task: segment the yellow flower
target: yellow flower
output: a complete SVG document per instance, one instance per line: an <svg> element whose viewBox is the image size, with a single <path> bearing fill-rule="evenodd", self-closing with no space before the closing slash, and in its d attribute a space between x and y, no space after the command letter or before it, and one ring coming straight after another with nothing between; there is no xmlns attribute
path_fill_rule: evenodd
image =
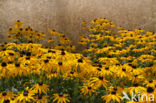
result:
<svg viewBox="0 0 156 103"><path fill-rule="evenodd" d="M66 103L70 102L69 97L69 95L68 94L64 94L60 93L61 94L56 93L54 94L53 95L53 103L57 101L57 103Z"/></svg>
<svg viewBox="0 0 156 103"><path fill-rule="evenodd" d="M108 81L103 78L105 77L101 76L98 76L100 77L95 77L91 78L91 81L90 82L95 84L96 87L99 88L102 86L105 87L106 90L107 88Z"/></svg>
<svg viewBox="0 0 156 103"><path fill-rule="evenodd" d="M22 75L26 76L28 72L28 68L23 65L24 64L19 63L15 63L13 67L11 68L15 70L14 72L15 76L19 75L20 76L24 76ZM18 71L18 72L17 73L17 71Z"/></svg>
<svg viewBox="0 0 156 103"><path fill-rule="evenodd" d="M109 92L111 92L115 91L116 93L121 95L123 93L123 89L119 86L115 87L111 86L110 88L109 86Z"/></svg>
<svg viewBox="0 0 156 103"><path fill-rule="evenodd" d="M73 45L68 45L66 48L66 49L68 52L72 52L75 51L75 46Z"/></svg>
<svg viewBox="0 0 156 103"><path fill-rule="evenodd" d="M5 92L0 93L0 103L3 103L5 101L9 100L9 101L13 99L15 96L16 95L11 92L7 92L3 91Z"/></svg>
<svg viewBox="0 0 156 103"><path fill-rule="evenodd" d="M148 98L151 98L151 96L152 94L152 98L155 100L153 101L156 101L155 95L156 97L156 91L155 87L147 87L146 90L141 94L146 94L146 96L144 96L143 101L147 101L146 100ZM146 102L148 103L152 103L149 101ZM147 96L147 98L145 97Z"/></svg>
<svg viewBox="0 0 156 103"><path fill-rule="evenodd" d="M122 98L123 97L119 96L120 95L115 92L117 91L113 91L109 94L104 96L102 96L102 99L106 101L106 103L109 103L112 99L112 101L120 103L120 102Z"/></svg>
<svg viewBox="0 0 156 103"><path fill-rule="evenodd" d="M151 80L147 81L147 79L144 84L147 86L145 87L151 87L155 88L156 84L156 80Z"/></svg>
<svg viewBox="0 0 156 103"><path fill-rule="evenodd" d="M72 71L71 69L71 71L70 70L66 71L66 72L63 77L65 78L72 79L72 80L76 78L77 77L79 77L78 73L76 71Z"/></svg>
<svg viewBox="0 0 156 103"><path fill-rule="evenodd" d="M16 20L18 21L14 23L15 28L22 28L24 23L22 22L19 21L21 20Z"/></svg>
<svg viewBox="0 0 156 103"><path fill-rule="evenodd" d="M121 78L125 78L130 77L132 76L131 71L132 71L132 67L131 69L130 67L126 65L127 66L122 65L124 66L121 66L117 69L116 70L117 76Z"/></svg>
<svg viewBox="0 0 156 103"><path fill-rule="evenodd" d="M113 70L114 69L108 66L104 66L106 67L100 68L101 67L97 68L97 72L98 70L97 74L99 75L100 77L100 75L105 77L111 75L112 75L113 71L112 73Z"/></svg>
<svg viewBox="0 0 156 103"><path fill-rule="evenodd" d="M137 93L141 93L145 91L147 89L144 87L138 85L140 84L136 83L133 83L133 86L125 89L125 90L131 94L132 92Z"/></svg>
<svg viewBox="0 0 156 103"><path fill-rule="evenodd" d="M94 94L96 92L96 88L95 88L94 84L88 83L84 85L81 89L81 93L84 95L90 94L88 95L91 96L93 92Z"/></svg>
<svg viewBox="0 0 156 103"><path fill-rule="evenodd" d="M31 102L35 100L33 96L34 96L36 92L31 90L24 90L23 92L19 94L20 95L16 97L16 99L17 103L20 102L24 103Z"/></svg>
<svg viewBox="0 0 156 103"><path fill-rule="evenodd" d="M35 98L35 102L38 103L47 103L48 101L48 96L39 96Z"/></svg>
<svg viewBox="0 0 156 103"><path fill-rule="evenodd" d="M43 93L45 94L48 90L49 91L48 85L44 84L42 83L44 82L40 82L38 83L32 86L34 87L30 88L40 94Z"/></svg>

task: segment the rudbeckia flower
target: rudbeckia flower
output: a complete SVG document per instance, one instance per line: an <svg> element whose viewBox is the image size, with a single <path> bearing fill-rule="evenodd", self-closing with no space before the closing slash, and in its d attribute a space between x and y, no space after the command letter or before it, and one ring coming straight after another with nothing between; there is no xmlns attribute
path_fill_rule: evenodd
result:
<svg viewBox="0 0 156 103"><path fill-rule="evenodd" d="M118 77L122 78L126 78L131 77L132 73L131 75L131 70L123 67L119 67L121 68L118 70L116 70L117 74Z"/></svg>
<svg viewBox="0 0 156 103"><path fill-rule="evenodd" d="M14 68L15 71L14 72L15 76L19 75L20 76L25 75L23 76L27 75L28 71L28 70L24 65L19 63L15 63L14 65L15 66L11 68ZM17 73L17 71L18 71L18 72Z"/></svg>
<svg viewBox="0 0 156 103"><path fill-rule="evenodd" d="M38 103L47 103L48 101L48 96L38 96L35 98L35 102Z"/></svg>
<svg viewBox="0 0 156 103"><path fill-rule="evenodd" d="M24 23L22 22L19 21L21 20L16 20L18 21L14 23L15 28L22 28Z"/></svg>
<svg viewBox="0 0 156 103"><path fill-rule="evenodd" d="M119 86L114 86L116 87L111 86L110 88L109 86L109 92L111 92L115 91L116 93L121 95L123 92L123 88L122 88Z"/></svg>
<svg viewBox="0 0 156 103"><path fill-rule="evenodd" d="M33 102L35 100L33 96L34 96L36 92L35 91L26 89L27 90L25 90L16 97L16 99L17 103L20 102L25 103L29 102Z"/></svg>
<svg viewBox="0 0 156 103"><path fill-rule="evenodd" d="M104 89L107 89L108 81L106 80L105 79L103 76L98 76L100 77L94 77L90 79L90 82L95 84L96 88L100 88L102 86L106 88Z"/></svg>
<svg viewBox="0 0 156 103"><path fill-rule="evenodd" d="M0 93L0 103L2 103L6 101L11 101L15 96L15 94L11 92L7 92L3 91L5 92Z"/></svg>
<svg viewBox="0 0 156 103"><path fill-rule="evenodd" d="M147 86L145 87L151 87L155 88L156 82L156 80L147 80L149 81L146 80L144 84Z"/></svg>
<svg viewBox="0 0 156 103"><path fill-rule="evenodd" d="M142 93L147 95L145 96L144 97L143 95L142 100L145 101L150 98L153 98L155 102L156 98L155 99L156 94L155 89L154 87L147 87L145 91ZM147 103L150 103L150 101L147 101Z"/></svg>
<svg viewBox="0 0 156 103"><path fill-rule="evenodd" d="M104 76L104 77L112 75L113 73L112 72L113 70L110 65L110 67L108 66L104 66L106 67L102 68L102 72L101 70L100 75Z"/></svg>
<svg viewBox="0 0 156 103"><path fill-rule="evenodd" d="M120 103L120 102L122 98L119 94L116 93L116 91L112 91L110 94L103 96L102 95L102 99L106 101L106 103L109 103L111 101Z"/></svg>
<svg viewBox="0 0 156 103"><path fill-rule="evenodd" d="M145 87L141 86L140 87L138 83L133 83L133 86L128 88L126 88L126 91L130 93L130 94L134 92L135 93L141 93L145 91L147 89Z"/></svg>
<svg viewBox="0 0 156 103"><path fill-rule="evenodd" d="M32 86L34 87L30 88L40 94L43 93L45 94L49 89L48 87L50 87L42 82L40 82L38 83Z"/></svg>
<svg viewBox="0 0 156 103"><path fill-rule="evenodd" d="M66 94L58 93L60 94L57 93L53 94L53 95L52 99L53 97L53 102L62 103L66 103L70 102L69 97L69 96L70 95Z"/></svg>
<svg viewBox="0 0 156 103"><path fill-rule="evenodd" d="M81 88L81 92L83 95L87 95L88 94L89 96L93 95L91 94L96 92L96 86L95 88L94 84L88 83L86 84Z"/></svg>

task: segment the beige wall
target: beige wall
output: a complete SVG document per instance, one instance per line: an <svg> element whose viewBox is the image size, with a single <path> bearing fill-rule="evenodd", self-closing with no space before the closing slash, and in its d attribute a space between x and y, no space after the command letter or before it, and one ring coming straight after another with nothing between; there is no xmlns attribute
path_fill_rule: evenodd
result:
<svg viewBox="0 0 156 103"><path fill-rule="evenodd" d="M156 26L156 6L153 5L156 4L156 0L0 0L0 34L1 42L6 37L6 33L9 27L12 27L12 23L19 19L19 20L24 21L26 25L30 25L31 26L35 29L39 31L47 33L49 28L54 29L63 33L68 34L71 39L73 39L73 40L75 44L78 40L79 35L82 33L81 26L81 22L84 20L88 21L95 18L108 18L117 24L131 29L136 28L143 28L147 30L154 30Z"/></svg>

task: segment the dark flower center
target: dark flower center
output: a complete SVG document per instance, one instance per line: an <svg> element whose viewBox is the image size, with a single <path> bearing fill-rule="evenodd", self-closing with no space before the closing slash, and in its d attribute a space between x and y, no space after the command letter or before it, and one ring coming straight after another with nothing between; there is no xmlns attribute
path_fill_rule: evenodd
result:
<svg viewBox="0 0 156 103"><path fill-rule="evenodd" d="M96 61L93 63L98 63L98 61Z"/></svg>
<svg viewBox="0 0 156 103"><path fill-rule="evenodd" d="M155 90L151 87L148 87L147 90L148 93L151 93Z"/></svg>
<svg viewBox="0 0 156 103"><path fill-rule="evenodd" d="M105 67L105 70L109 70L109 67Z"/></svg>
<svg viewBox="0 0 156 103"><path fill-rule="evenodd" d="M52 53L57 53L54 51L52 51Z"/></svg>
<svg viewBox="0 0 156 103"><path fill-rule="evenodd" d="M51 56L47 56L48 59L51 59Z"/></svg>
<svg viewBox="0 0 156 103"><path fill-rule="evenodd" d="M62 50L61 55L65 55L65 52L63 51Z"/></svg>
<svg viewBox="0 0 156 103"><path fill-rule="evenodd" d="M5 48L1 49L4 51L7 49Z"/></svg>
<svg viewBox="0 0 156 103"><path fill-rule="evenodd" d="M102 80L103 80L103 76L99 76L99 79Z"/></svg>
<svg viewBox="0 0 156 103"><path fill-rule="evenodd" d="M39 85L42 86L43 84L43 82L39 82Z"/></svg>
<svg viewBox="0 0 156 103"><path fill-rule="evenodd" d="M50 50L48 50L48 53L53 52Z"/></svg>
<svg viewBox="0 0 156 103"><path fill-rule="evenodd" d="M84 61L82 59L78 59L78 62L81 63Z"/></svg>
<svg viewBox="0 0 156 103"><path fill-rule="evenodd" d="M6 67L7 65L4 61L1 65L2 67Z"/></svg>
<svg viewBox="0 0 156 103"><path fill-rule="evenodd" d="M99 68L96 69L99 71L101 71L101 69Z"/></svg>
<svg viewBox="0 0 156 103"><path fill-rule="evenodd" d="M8 94L5 92L3 92L2 95L5 96Z"/></svg>
<svg viewBox="0 0 156 103"><path fill-rule="evenodd" d="M15 54L13 53L9 53L10 56L13 56Z"/></svg>
<svg viewBox="0 0 156 103"><path fill-rule="evenodd" d="M21 31L24 29L22 28L18 29Z"/></svg>
<svg viewBox="0 0 156 103"><path fill-rule="evenodd" d="M61 49L61 51L64 51L64 49Z"/></svg>
<svg viewBox="0 0 156 103"><path fill-rule="evenodd" d="M110 55L107 56L108 58L112 58L112 56Z"/></svg>
<svg viewBox="0 0 156 103"><path fill-rule="evenodd" d="M37 57L40 58L41 58L42 55L41 55L39 56Z"/></svg>
<svg viewBox="0 0 156 103"><path fill-rule="evenodd" d="M73 70L72 72L71 70L70 74L74 74Z"/></svg>
<svg viewBox="0 0 156 103"><path fill-rule="evenodd" d="M88 89L90 90L91 88L89 85Z"/></svg>
<svg viewBox="0 0 156 103"><path fill-rule="evenodd" d="M20 67L20 63L16 63L15 65L16 67Z"/></svg>
<svg viewBox="0 0 156 103"><path fill-rule="evenodd" d="M26 90L25 89L23 95L26 96L28 96L28 91Z"/></svg>
<svg viewBox="0 0 156 103"><path fill-rule="evenodd" d="M101 68L102 68L102 65L101 64L97 65Z"/></svg>
<svg viewBox="0 0 156 103"><path fill-rule="evenodd" d="M10 103L10 100L7 99L6 101L5 99L3 103Z"/></svg>
<svg viewBox="0 0 156 103"><path fill-rule="evenodd" d="M138 87L140 85L138 83L134 83L133 85L134 87Z"/></svg>
<svg viewBox="0 0 156 103"><path fill-rule="evenodd" d="M135 69L138 68L134 65L131 66Z"/></svg>
<svg viewBox="0 0 156 103"><path fill-rule="evenodd" d="M28 56L27 55L26 60L30 60L30 57Z"/></svg>
<svg viewBox="0 0 156 103"><path fill-rule="evenodd" d="M63 93L60 93L59 96L62 97L63 97Z"/></svg>
<svg viewBox="0 0 156 103"><path fill-rule="evenodd" d="M121 70L125 72L127 70L125 68L121 68L123 69Z"/></svg>
<svg viewBox="0 0 156 103"><path fill-rule="evenodd" d="M34 42L30 40L29 42L28 40L28 43L32 43ZM30 38L32 38L31 36Z"/></svg>
<svg viewBox="0 0 156 103"><path fill-rule="evenodd" d="M65 35L64 35L61 37L65 37Z"/></svg>
<svg viewBox="0 0 156 103"><path fill-rule="evenodd" d="M31 56L31 52L27 52L26 55L27 56Z"/></svg>
<svg viewBox="0 0 156 103"><path fill-rule="evenodd" d="M38 96L38 99L42 99L42 96Z"/></svg>
<svg viewBox="0 0 156 103"><path fill-rule="evenodd" d="M115 95L116 93L116 91L112 91L111 94Z"/></svg>
<svg viewBox="0 0 156 103"><path fill-rule="evenodd" d="M43 61L45 62L43 63L48 63L50 61L47 59Z"/></svg>
<svg viewBox="0 0 156 103"><path fill-rule="evenodd" d="M62 64L61 60L60 62L57 63L61 66Z"/></svg>
<svg viewBox="0 0 156 103"><path fill-rule="evenodd" d="M23 54L20 54L20 57L23 57Z"/></svg>
<svg viewBox="0 0 156 103"><path fill-rule="evenodd" d="M153 80L149 80L149 83L153 83Z"/></svg>

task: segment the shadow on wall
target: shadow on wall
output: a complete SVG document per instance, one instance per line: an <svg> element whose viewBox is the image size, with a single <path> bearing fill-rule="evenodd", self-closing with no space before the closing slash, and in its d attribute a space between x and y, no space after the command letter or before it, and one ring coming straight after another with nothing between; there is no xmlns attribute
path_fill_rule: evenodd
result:
<svg viewBox="0 0 156 103"><path fill-rule="evenodd" d="M13 22L17 20L21 20L21 21L25 22L25 25L29 25L33 27L33 29L38 30L38 31L48 33L49 28L50 29L54 29L67 35L68 35L73 42L73 44L76 44L79 40L79 36L82 32L81 25L82 20L89 21L96 18L107 18L111 20L115 23L128 29L141 28L146 30L155 31L156 25L156 20L153 19L156 17L156 7L153 5L156 4L156 0L0 0L0 36L1 40L0 41L4 41L8 28L12 27Z"/></svg>

